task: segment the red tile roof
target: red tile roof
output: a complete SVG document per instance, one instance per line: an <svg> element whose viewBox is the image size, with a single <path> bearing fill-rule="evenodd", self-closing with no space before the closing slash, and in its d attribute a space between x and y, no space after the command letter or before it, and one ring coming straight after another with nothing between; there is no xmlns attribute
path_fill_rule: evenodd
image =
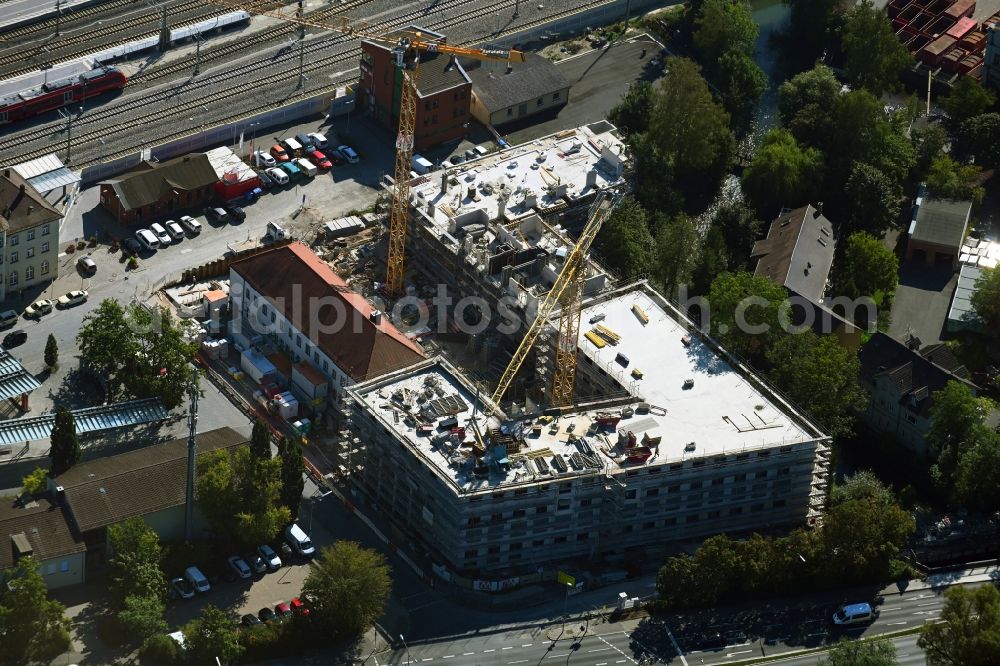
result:
<svg viewBox="0 0 1000 666"><path fill-rule="evenodd" d="M231 263L231 268L264 297L301 332L316 344L343 371L358 382L416 363L425 357L420 347L410 340L384 316L377 325L371 321L370 315L374 309L363 296L355 292L321 259L304 244L293 242ZM313 318L308 312L309 298L328 300L333 297L347 306L345 321L335 327L339 313L332 307L321 305ZM314 318L326 330L313 332L310 327Z"/></svg>

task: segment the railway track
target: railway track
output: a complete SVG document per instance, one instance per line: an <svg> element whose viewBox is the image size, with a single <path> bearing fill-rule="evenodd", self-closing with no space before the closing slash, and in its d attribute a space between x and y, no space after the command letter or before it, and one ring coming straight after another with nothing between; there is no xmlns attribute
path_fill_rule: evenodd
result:
<svg viewBox="0 0 1000 666"><path fill-rule="evenodd" d="M0 39L8 43L15 43L27 39L34 39L40 36L47 36L54 33L57 22L55 18L8 30L0 26ZM68 29L79 19L99 15L110 11L135 5L135 0L109 0L103 3L81 8L65 14L59 21L60 29Z"/></svg>
<svg viewBox="0 0 1000 666"><path fill-rule="evenodd" d="M117 118L112 132L106 123L104 128L74 134L74 144L78 147L88 144L95 145L104 137L112 135L123 137L138 129L160 125L166 120L180 118L201 110L208 100L222 112L221 117L212 117L211 124L220 124L246 117L249 111L242 105L229 102L249 93L259 98L261 89L273 84L279 84L298 75L297 65L267 72L262 81L260 61L243 65L201 82L197 89L205 88L208 94L187 99L175 106L163 106L163 102L173 96L164 94L127 101L121 105L88 113L83 124L91 124L110 117ZM58 128L50 126L17 135L0 142L0 154L17 148L19 159L28 160L52 152L52 144L62 132ZM424 21L425 26L434 30L443 30L492 16L497 10L516 6L516 0L501 0L485 10L481 7L431 23ZM608 0L591 0L562 11L553 12L533 21L522 22L503 32L490 34L489 38L499 38L594 7L607 4ZM357 60L358 47L330 55L305 63L304 72L309 73L330 69L334 65ZM307 86L297 95L272 103L258 103L258 110L333 89L356 78L352 76L329 83ZM422 10L371 25L376 28L403 24L424 16ZM149 138L148 143L160 143L191 134L192 128L186 127ZM224 88L217 87L220 81L238 79L249 72L256 73L257 79L238 81ZM135 146L104 154L101 159L111 159L135 152ZM484 41L481 35L458 43L469 45ZM26 144L45 140L43 147L25 150ZM120 118L123 114L142 109L146 111L134 117ZM454 4L441 6L456 7L474 0L455 0ZM82 164L96 163L98 159L92 158ZM230 113L224 112L226 107L238 109ZM191 91L186 91L184 95L190 97Z"/></svg>

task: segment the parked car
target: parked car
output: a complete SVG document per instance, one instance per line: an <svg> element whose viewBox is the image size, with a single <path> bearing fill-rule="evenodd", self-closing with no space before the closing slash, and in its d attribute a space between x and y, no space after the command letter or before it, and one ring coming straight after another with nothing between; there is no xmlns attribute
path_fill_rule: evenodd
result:
<svg viewBox="0 0 1000 666"><path fill-rule="evenodd" d="M272 146L270 150L270 154L277 162L281 162L288 161L290 158L289 154L283 146L277 144Z"/></svg>
<svg viewBox="0 0 1000 666"><path fill-rule="evenodd" d="M207 577L202 573L198 567L194 566L190 566L185 571L185 575L184 576L194 589L200 593L206 593L210 591L211 587Z"/></svg>
<svg viewBox="0 0 1000 666"><path fill-rule="evenodd" d="M187 580L183 577L178 576L171 579L170 584L171 588L175 591L178 596L183 599L189 599L195 597L195 590Z"/></svg>
<svg viewBox="0 0 1000 666"><path fill-rule="evenodd" d="M27 339L27 335L26 331L20 330L16 330L7 334L3 339L2 344L4 348L9 349L20 346L25 343Z"/></svg>
<svg viewBox="0 0 1000 666"><path fill-rule="evenodd" d="M461 155L457 154L450 157L449 159L452 164L455 165L461 164L465 162L465 158Z"/></svg>
<svg viewBox="0 0 1000 666"><path fill-rule="evenodd" d="M285 542L298 554L305 557L310 557L315 553L315 549L309 537L303 529L297 523L293 523L286 527L284 534Z"/></svg>
<svg viewBox="0 0 1000 666"><path fill-rule="evenodd" d="M209 207L205 209L205 215L207 219L217 222L224 223L229 223L229 218L228 213L223 208L215 207Z"/></svg>
<svg viewBox="0 0 1000 666"><path fill-rule="evenodd" d="M313 133L309 133L308 135L317 149L323 149L327 147L328 143L327 138L321 133L315 132Z"/></svg>
<svg viewBox="0 0 1000 666"><path fill-rule="evenodd" d="M77 265L79 271L85 275L91 276L97 273L97 263L89 256L82 256L78 258Z"/></svg>
<svg viewBox="0 0 1000 666"><path fill-rule="evenodd" d="M88 292L84 290L73 290L59 297L56 303L59 308L66 308L80 304L86 301L88 297Z"/></svg>
<svg viewBox="0 0 1000 666"><path fill-rule="evenodd" d="M274 550L270 546L265 544L258 547L257 552L264 561L270 571L275 571L281 567L282 563L280 558Z"/></svg>
<svg viewBox="0 0 1000 666"><path fill-rule="evenodd" d="M261 622L268 624L275 623L276 618L275 612L270 608L262 608L258 613L258 617Z"/></svg>
<svg viewBox="0 0 1000 666"><path fill-rule="evenodd" d="M360 158L358 154L354 151L354 149L347 145L340 145L337 149L341 154L347 162L354 164L359 162Z"/></svg>
<svg viewBox="0 0 1000 666"><path fill-rule="evenodd" d="M243 558L244 560L255 573L264 573L267 569L267 565L261 556L255 552L246 554Z"/></svg>
<svg viewBox="0 0 1000 666"><path fill-rule="evenodd" d="M316 149L314 142L311 135L303 133L299 133L294 138L302 147L302 154L304 155L309 153Z"/></svg>
<svg viewBox="0 0 1000 666"><path fill-rule="evenodd" d="M228 563L231 569L242 579L248 579L253 575L248 564L238 555L233 555L228 558Z"/></svg>
<svg viewBox="0 0 1000 666"><path fill-rule="evenodd" d="M290 181L289 176L282 168L272 168L265 171L274 181L278 185L285 185Z"/></svg>
<svg viewBox="0 0 1000 666"><path fill-rule="evenodd" d="M201 232L202 226L199 222L190 216L184 215L179 218L179 222L182 227L193 234L197 234Z"/></svg>
<svg viewBox="0 0 1000 666"><path fill-rule="evenodd" d="M302 175L302 171L292 162L284 162L279 165L280 169L284 171L289 179L294 179L298 178Z"/></svg>
<svg viewBox="0 0 1000 666"><path fill-rule="evenodd" d="M269 176L267 170L258 172L257 174L260 185L264 190L270 190L275 184L274 180Z"/></svg>
<svg viewBox="0 0 1000 666"><path fill-rule="evenodd" d="M464 156L466 161L472 160L477 158L478 156L474 149L470 148L465 151Z"/></svg>
<svg viewBox="0 0 1000 666"><path fill-rule="evenodd" d="M159 241L154 233L147 229L140 229L136 231L135 236L136 240L144 247L148 250L156 250L159 246Z"/></svg>
<svg viewBox="0 0 1000 666"><path fill-rule="evenodd" d="M251 627L259 626L263 624L262 620L257 616L249 613L242 616L241 621L242 626Z"/></svg>
<svg viewBox="0 0 1000 666"><path fill-rule="evenodd" d="M122 243L123 252L127 255L137 255L142 249L142 245L133 237L125 238Z"/></svg>
<svg viewBox="0 0 1000 666"><path fill-rule="evenodd" d="M255 166L260 166L271 167L277 165L277 160L271 155L259 150L254 153Z"/></svg>
<svg viewBox="0 0 1000 666"><path fill-rule="evenodd" d="M318 150L314 150L309 155L309 160L317 167L324 170L327 170L333 167L332 163L325 155L325 154Z"/></svg>
<svg viewBox="0 0 1000 666"><path fill-rule="evenodd" d="M54 301L50 299L41 299L34 302L25 309L24 314L25 318L39 318L43 315L52 311L54 305Z"/></svg>
<svg viewBox="0 0 1000 666"><path fill-rule="evenodd" d="M18 313L13 310L7 310L0 313L0 328L7 328L14 325L18 321L19 317Z"/></svg>
<svg viewBox="0 0 1000 666"><path fill-rule="evenodd" d="M225 211L234 222L243 222L246 218L246 213L242 207L234 205L227 205L223 207Z"/></svg>
<svg viewBox="0 0 1000 666"><path fill-rule="evenodd" d="M172 242L172 239L170 235L162 225L158 223L154 223L150 225L150 230L156 237L161 247L169 246Z"/></svg>
<svg viewBox="0 0 1000 666"><path fill-rule="evenodd" d="M168 220L165 224L165 226L172 239L179 242L185 238L185 231L178 223L172 220Z"/></svg>
<svg viewBox="0 0 1000 666"><path fill-rule="evenodd" d="M275 605L274 610L279 621L285 621L291 618L293 615L291 608L287 603L282 602Z"/></svg>
<svg viewBox="0 0 1000 666"><path fill-rule="evenodd" d="M299 598L295 596L289 603L293 613L305 617L309 617L311 614L311 609Z"/></svg>
<svg viewBox="0 0 1000 666"><path fill-rule="evenodd" d="M297 158L288 164L294 164L307 176L311 178L318 174L318 168L311 162L304 158Z"/></svg>

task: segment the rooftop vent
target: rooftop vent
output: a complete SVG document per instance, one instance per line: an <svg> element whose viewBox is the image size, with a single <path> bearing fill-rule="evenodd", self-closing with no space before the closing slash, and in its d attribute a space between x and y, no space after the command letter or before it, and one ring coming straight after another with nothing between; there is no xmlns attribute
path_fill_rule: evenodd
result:
<svg viewBox="0 0 1000 666"><path fill-rule="evenodd" d="M371 311L370 316L370 320L376 325L380 325L382 317L382 312L376 309Z"/></svg>

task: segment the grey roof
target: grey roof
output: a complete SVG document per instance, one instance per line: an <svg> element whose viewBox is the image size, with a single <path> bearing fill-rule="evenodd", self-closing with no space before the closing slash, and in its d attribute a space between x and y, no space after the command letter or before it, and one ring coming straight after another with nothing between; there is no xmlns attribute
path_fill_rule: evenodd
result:
<svg viewBox="0 0 1000 666"><path fill-rule="evenodd" d="M971 212L971 201L961 201L931 198L924 198L918 210L915 222L910 232L910 239L914 240L953 248L956 253L960 250Z"/></svg>
<svg viewBox="0 0 1000 666"><path fill-rule="evenodd" d="M124 209L133 210L154 203L172 190L191 191L216 183L219 179L208 157L202 152L182 156L156 164L145 162L134 170L118 178L106 182L112 185Z"/></svg>
<svg viewBox="0 0 1000 666"><path fill-rule="evenodd" d="M0 399L6 399L15 398L40 388L40 382L21 365L19 361L12 356L0 346Z"/></svg>
<svg viewBox="0 0 1000 666"><path fill-rule="evenodd" d="M158 398L149 398L116 404L72 410L78 434L90 433L164 420L168 417L168 413ZM47 413L40 416L0 421L0 444L13 444L50 438L55 421L55 413Z"/></svg>
<svg viewBox="0 0 1000 666"><path fill-rule="evenodd" d="M14 566L14 548L12 542L16 537L22 544L26 540L28 547L33 551L32 555L37 561L41 561L86 551L86 546L81 538L73 534L63 511L48 499L41 497L24 503L8 499L0 502L0 538L4 543L0 544L0 570Z"/></svg>
<svg viewBox="0 0 1000 666"><path fill-rule="evenodd" d="M473 82L473 91L477 98L491 113L496 110L518 105L570 87L570 83L555 64L547 58L528 52L525 63L511 63L510 73L506 73L505 63L493 64L477 63L466 67Z"/></svg>
<svg viewBox="0 0 1000 666"><path fill-rule="evenodd" d="M771 223L766 238L755 243L751 256L758 259L755 275L769 278L773 282L813 302L817 302L822 299L835 252L832 225L824 215L809 204L801 208L783 213Z"/></svg>
<svg viewBox="0 0 1000 666"><path fill-rule="evenodd" d="M971 303L971 298L977 287L977 283L982 277L982 269L968 265L963 265L960 270L958 280L948 313L946 325L949 331L972 330L979 330L983 324Z"/></svg>

